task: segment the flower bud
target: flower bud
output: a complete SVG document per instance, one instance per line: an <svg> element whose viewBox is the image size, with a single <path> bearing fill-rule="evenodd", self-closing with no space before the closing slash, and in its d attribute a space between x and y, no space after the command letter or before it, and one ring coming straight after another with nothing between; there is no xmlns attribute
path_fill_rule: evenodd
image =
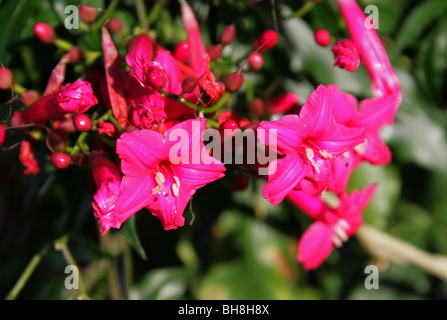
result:
<svg viewBox="0 0 447 320"><path fill-rule="evenodd" d="M228 75L225 80L225 88L228 92L233 93L238 92L236 91L240 90L244 83L244 78L241 72L237 71Z"/></svg>
<svg viewBox="0 0 447 320"><path fill-rule="evenodd" d="M82 49L78 46L75 45L67 52L69 59L71 63L75 63L79 62L82 58L83 57L83 53Z"/></svg>
<svg viewBox="0 0 447 320"><path fill-rule="evenodd" d="M50 162L58 169L63 169L68 167L71 163L71 159L70 155L67 154L62 152L56 152L52 154L50 158Z"/></svg>
<svg viewBox="0 0 447 320"><path fill-rule="evenodd" d="M273 30L265 30L253 43L253 49L262 52L270 50L275 46L279 38L277 33Z"/></svg>
<svg viewBox="0 0 447 320"><path fill-rule="evenodd" d="M38 100L40 96L38 92L35 90L25 90L21 95L21 99L25 106L29 106L33 103Z"/></svg>
<svg viewBox="0 0 447 320"><path fill-rule="evenodd" d="M325 29L316 29L314 33L314 37L317 44L324 47L328 46L331 42L331 37L329 32Z"/></svg>
<svg viewBox="0 0 447 320"><path fill-rule="evenodd" d="M34 25L34 32L37 37L44 43L50 44L53 43L56 38L56 35L54 29L48 24L43 22L39 22Z"/></svg>
<svg viewBox="0 0 447 320"><path fill-rule="evenodd" d="M255 71L259 70L263 67L264 61L263 55L256 51L254 52L252 52L248 58L248 63L250 67L251 70Z"/></svg>
<svg viewBox="0 0 447 320"><path fill-rule="evenodd" d="M91 23L95 21L97 16L97 8L94 7L90 5L84 4L82 4L78 6L79 12L79 16L81 19L82 20L87 23Z"/></svg>
<svg viewBox="0 0 447 320"><path fill-rule="evenodd" d="M182 62L186 62L189 61L190 53L190 46L188 41L180 41L175 48L173 53L175 58L180 61Z"/></svg>
<svg viewBox="0 0 447 320"><path fill-rule="evenodd" d="M236 29L234 24L230 24L232 25L227 25L222 31L220 35L220 44L224 46L227 45L231 44L235 37L236 33Z"/></svg>
<svg viewBox="0 0 447 320"><path fill-rule="evenodd" d="M265 104L262 98L254 98L250 105L250 110L253 115L258 116L262 114L264 112Z"/></svg>
<svg viewBox="0 0 447 320"><path fill-rule="evenodd" d="M54 121L52 126L54 130L57 130L68 133L75 132L76 130L75 125L74 127L73 119L71 118L63 118L65 119L56 120Z"/></svg>
<svg viewBox="0 0 447 320"><path fill-rule="evenodd" d="M0 89L7 90L12 88L14 80L13 75L10 69L6 68L0 66Z"/></svg>
<svg viewBox="0 0 447 320"><path fill-rule="evenodd" d="M146 79L146 83L150 86L157 90L159 90L165 87L167 83L167 74L163 67L157 62L153 62L149 63L145 66L147 74Z"/></svg>
<svg viewBox="0 0 447 320"><path fill-rule="evenodd" d="M115 18L113 18L108 22L107 27L108 28L110 32L114 33L118 33L122 30L123 26L123 23L121 19Z"/></svg>
<svg viewBox="0 0 447 320"><path fill-rule="evenodd" d="M0 148L3 144L5 139L5 135L6 131L4 126L0 123Z"/></svg>
<svg viewBox="0 0 447 320"><path fill-rule="evenodd" d="M346 70L352 72L356 71L360 64L359 51L356 45L352 40L346 39L339 39L335 44L332 49L334 55L335 61L334 65Z"/></svg>
<svg viewBox="0 0 447 320"><path fill-rule="evenodd" d="M182 83L182 92L186 94L193 92L198 82L198 80L195 76L191 76L191 75L185 78Z"/></svg>
<svg viewBox="0 0 447 320"><path fill-rule="evenodd" d="M73 118L73 124L76 129L81 132L88 131L92 128L92 122L90 118L85 114L81 113L77 113Z"/></svg>
<svg viewBox="0 0 447 320"><path fill-rule="evenodd" d="M222 46L220 45L209 45L206 49L211 61L213 61L217 60L221 57L222 53Z"/></svg>
<svg viewBox="0 0 447 320"><path fill-rule="evenodd" d="M227 120L223 122L222 122L219 127L219 131L221 135L222 140L225 141L232 137L236 134L238 127L238 125L236 121L232 120Z"/></svg>

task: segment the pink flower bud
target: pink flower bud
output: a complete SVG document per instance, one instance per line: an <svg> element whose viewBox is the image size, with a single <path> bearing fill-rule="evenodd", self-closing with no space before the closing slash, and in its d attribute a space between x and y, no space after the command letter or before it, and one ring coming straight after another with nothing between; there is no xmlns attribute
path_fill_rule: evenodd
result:
<svg viewBox="0 0 447 320"><path fill-rule="evenodd" d="M194 91L195 87L197 86L198 80L195 76L190 75L185 78L182 83L182 91L183 93L188 94Z"/></svg>
<svg viewBox="0 0 447 320"><path fill-rule="evenodd" d="M225 80L225 88L228 92L233 93L238 92L236 91L240 90L244 83L244 78L241 72L237 71L228 75Z"/></svg>
<svg viewBox="0 0 447 320"><path fill-rule="evenodd" d="M10 69L6 68L0 66L0 89L7 90L12 88L14 80L13 75Z"/></svg>
<svg viewBox="0 0 447 320"><path fill-rule="evenodd" d="M227 45L231 44L235 37L236 33L236 29L234 24L230 24L232 25L227 25L222 31L220 35L220 44L224 46Z"/></svg>
<svg viewBox="0 0 447 320"><path fill-rule="evenodd" d="M262 54L256 51L254 52L252 52L248 58L248 63L250 67L251 70L255 71L259 70L263 67L264 61Z"/></svg>
<svg viewBox="0 0 447 320"><path fill-rule="evenodd" d="M155 88L153 89L159 90L165 87L167 83L167 74L163 67L158 62L154 61L147 63L144 64L145 73L146 73L144 81L144 84L149 85L149 86Z"/></svg>
<svg viewBox="0 0 447 320"><path fill-rule="evenodd" d="M71 159L70 155L67 154L62 152L56 152L52 154L50 158L50 162L58 169L64 169L68 167L71 163Z"/></svg>
<svg viewBox="0 0 447 320"><path fill-rule="evenodd" d="M34 32L37 37L44 43L50 44L53 43L56 38L56 35L54 29L48 24L43 22L39 22L34 25Z"/></svg>
<svg viewBox="0 0 447 320"><path fill-rule="evenodd" d="M334 65L346 70L352 72L356 71L360 64L359 51L356 45L352 40L346 39L339 39L335 44L332 49L334 55L335 61Z"/></svg>
<svg viewBox="0 0 447 320"><path fill-rule="evenodd" d="M262 32L260 36L253 42L253 49L262 52L270 50L275 46L278 40L278 34L273 30L267 30L263 32Z"/></svg>
<svg viewBox="0 0 447 320"><path fill-rule="evenodd" d="M0 123L0 148L3 144L5 139L5 135L6 131L4 126Z"/></svg>
<svg viewBox="0 0 447 320"><path fill-rule="evenodd" d="M54 130L63 131L61 132L70 133L77 131L73 123L73 119L71 118L65 118L63 119L54 121L52 126Z"/></svg>
<svg viewBox="0 0 447 320"><path fill-rule="evenodd" d="M97 16L97 8L94 7L90 5L84 4L82 4L78 6L80 19L87 23L91 23L95 21Z"/></svg>
<svg viewBox="0 0 447 320"><path fill-rule="evenodd" d="M90 118L85 114L81 113L77 113L73 118L73 123L76 129L81 132L88 131L92 128L92 122Z"/></svg>
<svg viewBox="0 0 447 320"><path fill-rule="evenodd" d="M221 57L222 53L222 46L220 45L209 45L206 49L211 61L213 61L217 60Z"/></svg>
<svg viewBox="0 0 447 320"><path fill-rule="evenodd" d="M25 106L29 106L33 103L38 100L40 96L38 92L35 90L25 90L21 95L21 99Z"/></svg>
<svg viewBox="0 0 447 320"><path fill-rule="evenodd" d="M83 57L83 53L82 49L78 46L73 46L67 53L70 61L71 63L75 63L79 62L82 58Z"/></svg>
<svg viewBox="0 0 447 320"><path fill-rule="evenodd" d="M185 63L188 61L191 53L190 50L190 46L188 41L182 41L178 43L174 50L174 57L178 60Z"/></svg>
<svg viewBox="0 0 447 320"><path fill-rule="evenodd" d="M56 101L61 109L66 112L77 113L83 113L98 103L98 99L94 96L91 84L86 81L78 81L80 80L74 82L70 85L60 90L56 97Z"/></svg>
<svg viewBox="0 0 447 320"><path fill-rule="evenodd" d="M325 29L317 29L316 31L315 29L314 36L315 40L319 45L324 47L328 46L331 42L331 37L329 32Z"/></svg>
<svg viewBox="0 0 447 320"><path fill-rule="evenodd" d="M115 18L113 18L108 22L107 27L108 28L110 32L114 33L118 33L122 30L123 26L123 23L121 19Z"/></svg>
<svg viewBox="0 0 447 320"><path fill-rule="evenodd" d="M264 112L265 104L262 98L254 98L250 105L250 110L253 115L258 116L262 114Z"/></svg>
<svg viewBox="0 0 447 320"><path fill-rule="evenodd" d="M219 131L221 135L222 141L227 141L227 140L235 135L237 131L238 127L238 125L236 121L232 120L227 120L223 122L222 122L219 127Z"/></svg>

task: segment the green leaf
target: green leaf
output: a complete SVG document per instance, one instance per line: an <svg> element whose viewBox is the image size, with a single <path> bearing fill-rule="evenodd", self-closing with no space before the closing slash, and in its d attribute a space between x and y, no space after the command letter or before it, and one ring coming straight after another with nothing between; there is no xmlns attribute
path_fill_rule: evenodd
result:
<svg viewBox="0 0 447 320"><path fill-rule="evenodd" d="M189 281L191 275L188 269L180 267L173 267L169 268L156 269L149 272L137 281L130 290L129 297L132 300L172 300L187 299L186 295Z"/></svg>
<svg viewBox="0 0 447 320"><path fill-rule="evenodd" d="M136 251L143 260L147 260L147 256L138 236L136 226L135 220L135 216L131 216L123 225L121 228L121 233L122 231L126 239L129 243Z"/></svg>
<svg viewBox="0 0 447 320"><path fill-rule="evenodd" d="M447 2L444 0L434 0L430 1L425 1L411 11L411 12L405 20L396 38L396 41L389 55L393 56L407 47L415 43L419 42L419 38L422 34L433 22L435 20L445 15L447 10Z"/></svg>

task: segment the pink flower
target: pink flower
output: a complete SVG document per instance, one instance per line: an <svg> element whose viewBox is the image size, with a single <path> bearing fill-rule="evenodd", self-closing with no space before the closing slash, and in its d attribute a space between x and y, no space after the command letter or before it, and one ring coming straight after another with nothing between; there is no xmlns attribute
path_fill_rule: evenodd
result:
<svg viewBox="0 0 447 320"><path fill-rule="evenodd" d="M142 208L146 208L160 220L165 230L175 229L184 225L183 211L195 191L203 186L224 176L225 169L224 164L211 157L205 149L201 137L206 127L206 119L191 119L175 125L167 130L162 134L152 130L141 130L123 134L117 141L117 153L122 161L122 172L124 173L114 214L118 222L115 227Z"/></svg>
<svg viewBox="0 0 447 320"><path fill-rule="evenodd" d="M34 148L33 144L29 139L25 138L22 142L20 147L19 156L19 160L25 168L24 174L27 175L35 175L35 176L39 175L40 171L39 165L34 155Z"/></svg>
<svg viewBox="0 0 447 320"><path fill-rule="evenodd" d="M360 64L359 51L354 42L348 39L339 39L334 45L332 49L331 49L334 55L335 61L334 65L351 72L353 72L357 70Z"/></svg>
<svg viewBox="0 0 447 320"><path fill-rule="evenodd" d="M331 164L329 160L337 157L363 142L364 138L364 128L350 128L342 124L337 123L333 114L333 102L330 97L326 86L320 85L310 96L298 115L294 114L286 115L276 121L264 121L260 122L260 128L267 130L276 130L277 138L277 145L270 147L279 154L279 158L268 165L268 181L263 188L263 197L277 206L289 192L294 189L301 190L314 195L320 194L331 184Z"/></svg>
<svg viewBox="0 0 447 320"><path fill-rule="evenodd" d="M395 99L394 95L386 95L382 97L366 99L361 102L359 108L357 106L357 99L353 96L347 93L342 92L335 84L328 86L329 94L337 107L333 109L336 121L350 127L365 128L365 142L354 149L355 152L361 159L366 160L373 164L382 165L389 163L391 160L391 152L386 144L382 140L380 136L379 131L382 127L393 122L396 110L394 107Z"/></svg>
<svg viewBox="0 0 447 320"><path fill-rule="evenodd" d="M97 104L98 101L94 95L90 83L86 81L76 81L71 84L67 85L59 91L42 97L33 103L21 113L23 123L32 123L36 124L58 119L62 118L66 113L84 113L91 107Z"/></svg>
<svg viewBox="0 0 447 320"><path fill-rule="evenodd" d="M146 79L146 65L152 61L153 55L153 48L151 40L146 34L141 34L134 37L130 43L128 53L125 58L126 61L130 68L130 75L137 79L142 86L149 85Z"/></svg>
<svg viewBox="0 0 447 320"><path fill-rule="evenodd" d="M95 217L99 220L103 236L109 229L120 225L114 214L115 203L119 193L121 180L121 175L120 171L115 164L104 156L99 155L94 157L91 163L93 178L97 187L97 192L93 197L95 201L92 205Z"/></svg>
<svg viewBox="0 0 447 320"><path fill-rule="evenodd" d="M367 70L372 77L374 94L375 97L380 97L389 94L393 95L395 99L393 106L396 110L401 103L402 95L399 80L393 69L386 52L375 30L366 28L364 23L366 18L362 10L359 6L356 0L338 0L339 7L343 16L352 39L359 50L360 56Z"/></svg>
<svg viewBox="0 0 447 320"><path fill-rule="evenodd" d="M369 203L374 193L376 186L372 185L360 191L353 191L350 195L342 194L340 198L340 202L338 208L331 208L319 198L311 196L301 191L292 191L287 197L287 199L311 217L315 221L302 236L298 246L297 260L304 265L303 266L306 271L318 268L332 252L334 246L339 247L351 237L363 223L362 213Z"/></svg>

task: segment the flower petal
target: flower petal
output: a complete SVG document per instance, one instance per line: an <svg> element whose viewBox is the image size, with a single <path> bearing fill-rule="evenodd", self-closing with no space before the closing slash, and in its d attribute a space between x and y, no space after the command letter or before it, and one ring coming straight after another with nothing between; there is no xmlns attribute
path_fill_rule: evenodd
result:
<svg viewBox="0 0 447 320"><path fill-rule="evenodd" d="M320 221L316 221L310 226L302 236L298 246L298 251L297 258L299 262L303 264L303 268L307 271L318 268L327 258L330 254L333 248L333 243L331 239L332 227Z"/></svg>
<svg viewBox="0 0 447 320"><path fill-rule="evenodd" d="M147 175L158 163L167 157L167 153L163 141L162 135L158 132L152 130L145 129L128 133L124 133L117 141L117 145L116 152L122 160L121 167L122 172L126 175L136 177Z"/></svg>
<svg viewBox="0 0 447 320"><path fill-rule="evenodd" d="M274 205L278 205L286 196L289 192L295 188L295 187L305 175L307 171L300 157L298 156L291 155L274 161L270 163L268 168L269 172L268 178L268 182L263 186L262 191L263 197Z"/></svg>

